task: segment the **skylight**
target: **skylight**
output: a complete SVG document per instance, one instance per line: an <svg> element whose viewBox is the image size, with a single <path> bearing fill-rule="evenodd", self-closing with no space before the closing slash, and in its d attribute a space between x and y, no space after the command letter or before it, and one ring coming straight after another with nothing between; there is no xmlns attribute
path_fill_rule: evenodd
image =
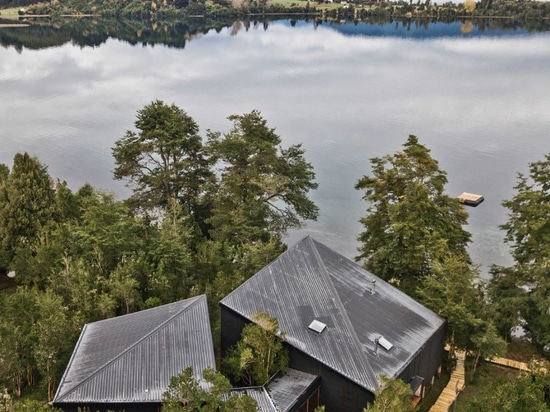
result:
<svg viewBox="0 0 550 412"><path fill-rule="evenodd" d="M380 336L378 340L378 344L384 348L387 351L391 350L394 345L389 341L382 336Z"/></svg>
<svg viewBox="0 0 550 412"><path fill-rule="evenodd" d="M308 327L308 329L309 329L319 334L320 334L325 330L327 325L317 320L313 320Z"/></svg>

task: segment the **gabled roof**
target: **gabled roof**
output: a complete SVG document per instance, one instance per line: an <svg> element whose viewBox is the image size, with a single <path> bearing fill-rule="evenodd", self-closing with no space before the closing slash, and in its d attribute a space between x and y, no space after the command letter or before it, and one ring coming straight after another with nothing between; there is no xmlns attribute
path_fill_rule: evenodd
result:
<svg viewBox="0 0 550 412"><path fill-rule="evenodd" d="M276 376L266 385L266 389L273 401L278 411L283 412L294 410L301 406L298 402L303 402L303 398L316 389L319 385L319 377L294 369L288 368L285 373Z"/></svg>
<svg viewBox="0 0 550 412"><path fill-rule="evenodd" d="M189 366L193 367L196 378L200 379L203 370L208 367L215 368L215 360L207 306L206 297L202 295L196 297L134 313L87 324L83 328L80 337L53 401L53 405L67 403L113 403L136 402L160 402L172 376L176 375Z"/></svg>
<svg viewBox="0 0 550 412"><path fill-rule="evenodd" d="M443 319L410 297L348 259L308 236L289 249L223 299L221 305L230 309L249 320L254 313L266 312L278 319L280 330L285 332L287 343L370 391L374 392L379 386L378 376L383 374L389 377L397 377L427 342L445 324ZM315 320L327 326L320 334L307 327ZM381 345L376 346L376 340L394 345L389 351ZM376 283L373 291L373 279Z"/></svg>
<svg viewBox="0 0 550 412"><path fill-rule="evenodd" d="M307 394L314 391L319 386L319 377L290 368L287 371L276 376L264 386L237 388L232 389L227 395L227 397L233 395L247 395L251 397L256 401L259 412L286 412L294 410L301 406L296 403L302 401Z"/></svg>

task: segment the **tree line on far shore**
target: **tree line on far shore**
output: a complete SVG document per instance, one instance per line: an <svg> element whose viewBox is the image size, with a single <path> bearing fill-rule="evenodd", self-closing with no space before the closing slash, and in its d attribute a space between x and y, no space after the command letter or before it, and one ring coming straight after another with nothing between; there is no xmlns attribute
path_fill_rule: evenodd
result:
<svg viewBox="0 0 550 412"><path fill-rule="evenodd" d="M432 0L384 1L361 0L336 2L326 0L310 1L298 1L291 3L281 1L249 0L234 2L227 0L108 0L58 0L54 2L37 2L33 0L0 0L0 8L13 7L21 7L23 15L91 15L145 18L149 19L182 18L193 16L217 18L278 14L313 16L324 18L359 20L375 17L408 18L423 18L449 20L469 18L506 18L520 21L544 19L550 17L550 6L544 1L482 0L467 0L455 3L450 1L439 5Z"/></svg>
<svg viewBox="0 0 550 412"><path fill-rule="evenodd" d="M133 127L113 144L114 178L125 181L133 193L124 201L87 184L73 192L65 182L51 178L46 165L27 153L16 153L12 166L0 165L0 289L0 386L16 397L37 389L51 401L83 324L152 307L201 294L207 294L215 345L219 345L219 300L287 249L283 239L288 230L318 217L319 210L307 195L317 188L314 171L301 145L283 147L281 138L258 111L228 117L233 126L226 134L208 130L204 138L192 117L178 106L156 100L139 110ZM530 165L529 176L519 175L514 197L503 204L511 211L509 221L502 226L516 262L513 267L492 267L492 280L483 283L477 266L469 257L470 234L464 229L469 215L462 204L445 194L446 174L416 136L410 136L398 152L364 161L370 172L357 180L356 189L364 193L366 208L357 259L369 270L414 297L447 320L447 342L450 346L449 367L456 349L467 350L473 360L471 374L480 360L503 351L514 327L522 325L527 337L544 353L550 343L550 155Z"/></svg>

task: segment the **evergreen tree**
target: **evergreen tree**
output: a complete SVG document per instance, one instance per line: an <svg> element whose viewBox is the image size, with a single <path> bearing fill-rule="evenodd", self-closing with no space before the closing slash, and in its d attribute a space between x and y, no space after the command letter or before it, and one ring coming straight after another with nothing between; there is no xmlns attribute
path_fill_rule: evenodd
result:
<svg viewBox="0 0 550 412"><path fill-rule="evenodd" d="M505 328L522 325L535 344L542 348L550 344L550 175L550 153L543 160L531 163L529 167L529 176L518 173L518 182L515 188L516 193L511 200L504 201L503 205L510 210L508 221L500 227L506 232L505 241L510 245L516 264L510 268L492 268L493 276L491 283L492 301L495 306L507 309L500 316L497 310L496 315ZM514 313L511 303L517 305Z"/></svg>
<svg viewBox="0 0 550 412"><path fill-rule="evenodd" d="M36 157L32 157L27 153L17 153L14 158L12 170L6 177L6 169L2 167L2 176L0 180L0 232L1 264L4 270L16 269L17 281L31 283L39 280L32 276L32 270L28 270L26 262L36 254L36 249L40 243L46 242L49 230L55 220L56 212L56 202L53 182L47 171L47 167L41 164ZM26 258L20 258L17 267L13 268L13 259L18 253Z"/></svg>
<svg viewBox="0 0 550 412"><path fill-rule="evenodd" d="M187 213L194 217L197 222L203 222L207 214L207 209L202 200L205 185L213 178L209 159L205 154L197 123L187 113L173 104L168 105L158 99L138 111L135 125L137 132L128 130L123 138L116 141L113 153L116 165L114 175L116 179L127 179L129 186L134 189L130 201L134 206L147 210L158 208L165 209L171 206L171 201L176 200Z"/></svg>
<svg viewBox="0 0 550 412"><path fill-rule="evenodd" d="M395 154L371 159L372 173L361 178L356 185L356 189L365 191L364 199L368 204L367 215L360 220L365 230L358 236L361 243L359 259L364 259L364 266L380 277L393 283L407 293L414 296L420 279L430 273L435 262L441 261L448 255L454 255L467 262L471 261L466 250L471 235L461 227L467 223L467 213L462 205L455 199L445 195L446 173L439 168L438 162L431 157L429 149L419 143L418 139L411 135L404 145L404 150Z"/></svg>
<svg viewBox="0 0 550 412"><path fill-rule="evenodd" d="M304 160L304 151L298 144L285 149L280 147L281 139L256 110L240 116L236 115L229 117L234 123L231 131L222 137L219 133L210 133L208 145L212 155L218 162L218 174L220 178L212 199L213 207L212 216L208 221L213 228L211 232L213 239L221 241L229 241L236 245L262 240L267 242L271 236L278 240L290 228L300 227L303 219L315 220L318 215L318 209L312 201L308 199L307 192L317 188L312 165Z"/></svg>

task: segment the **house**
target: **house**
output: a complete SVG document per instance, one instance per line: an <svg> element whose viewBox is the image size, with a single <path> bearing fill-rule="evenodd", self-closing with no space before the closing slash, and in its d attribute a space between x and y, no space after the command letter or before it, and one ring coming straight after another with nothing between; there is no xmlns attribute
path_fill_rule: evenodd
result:
<svg viewBox="0 0 550 412"><path fill-rule="evenodd" d="M440 370L444 355L445 320L410 297L353 262L310 237L305 237L224 298L221 302L222 353L236 343L245 324L252 321L252 314L265 312L278 319L280 330L285 332L291 368L321 377L320 403L325 405L327 411L362 411L368 402L372 402L380 383L379 376L399 377L411 385L411 395L421 398Z"/></svg>
<svg viewBox="0 0 550 412"><path fill-rule="evenodd" d="M207 367L216 368L206 297L202 295L196 297L126 315L86 324L83 328L80 336L52 403L65 412L75 412L80 408L90 408L91 412L112 410L116 411L149 412L160 412L162 396L169 384L171 377L177 375L188 366L192 367L197 379L201 378L202 371Z"/></svg>

